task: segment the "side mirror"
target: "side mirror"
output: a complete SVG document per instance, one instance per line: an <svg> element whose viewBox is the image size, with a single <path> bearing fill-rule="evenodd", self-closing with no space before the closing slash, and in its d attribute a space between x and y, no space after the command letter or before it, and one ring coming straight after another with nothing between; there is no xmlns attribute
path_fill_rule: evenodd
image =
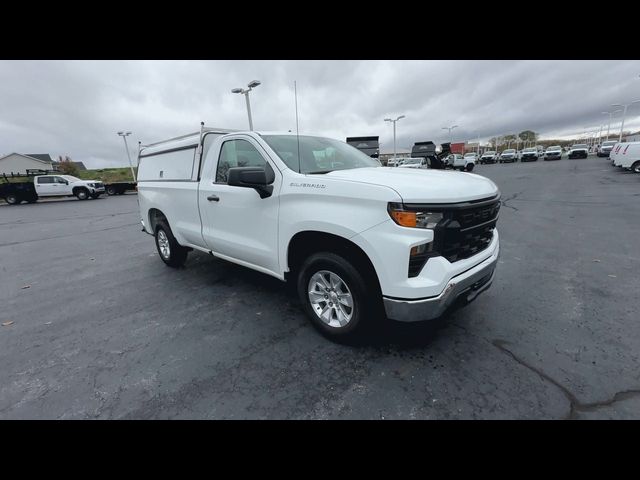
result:
<svg viewBox="0 0 640 480"><path fill-rule="evenodd" d="M236 186L240 187L253 188L257 191L261 198L265 198L271 196L273 192L273 186L272 184L275 180L275 173L268 163L265 168L259 167L237 167L229 168L228 173L228 179L227 184L231 186Z"/></svg>

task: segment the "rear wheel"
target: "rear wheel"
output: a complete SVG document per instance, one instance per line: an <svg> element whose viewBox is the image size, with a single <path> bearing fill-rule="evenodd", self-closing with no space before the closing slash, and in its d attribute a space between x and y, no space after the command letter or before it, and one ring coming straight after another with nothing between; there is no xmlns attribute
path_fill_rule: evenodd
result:
<svg viewBox="0 0 640 480"><path fill-rule="evenodd" d="M15 205L20 203L20 200L18 200L17 196L13 194L10 194L5 197L6 202L11 205Z"/></svg>
<svg viewBox="0 0 640 480"><path fill-rule="evenodd" d="M167 223L163 221L159 221L156 226L155 231L156 246L161 259L167 265L176 268L184 265L189 250L179 244L173 235Z"/></svg>
<svg viewBox="0 0 640 480"><path fill-rule="evenodd" d="M311 255L302 265L298 274L297 285L298 295L304 309L315 328L328 338L338 341L350 341L360 336L373 326L381 317L381 310L379 289L366 280L364 269L358 268L341 256L328 252L322 252Z"/></svg>
<svg viewBox="0 0 640 480"><path fill-rule="evenodd" d="M109 186L106 191L108 195L114 195L116 194L116 190L115 187L111 186Z"/></svg>
<svg viewBox="0 0 640 480"><path fill-rule="evenodd" d="M632 166L632 169L634 173L640 173L640 161L636 161Z"/></svg>

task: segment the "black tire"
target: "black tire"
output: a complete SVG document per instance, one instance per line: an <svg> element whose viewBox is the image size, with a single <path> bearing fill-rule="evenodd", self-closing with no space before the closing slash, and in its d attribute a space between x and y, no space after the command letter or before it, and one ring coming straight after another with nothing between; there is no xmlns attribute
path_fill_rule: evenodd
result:
<svg viewBox="0 0 640 480"><path fill-rule="evenodd" d="M466 167L466 171L469 172L473 171L474 167L474 164L468 164Z"/></svg>
<svg viewBox="0 0 640 480"><path fill-rule="evenodd" d="M382 317L382 302L379 287L366 279L366 269L358 268L341 256L330 252L320 252L312 255L304 261L298 272L297 285L298 296L304 310L315 328L329 339L340 342L349 342L360 338L374 327ZM350 312L350 318L345 326L333 326L320 319L309 298L309 283L312 277L322 271L329 272L337 276L346 286L351 295L353 307ZM329 323L337 321L337 315L330 306ZM324 302L324 307L317 305L319 309L328 306L328 302ZM337 301L338 308L345 312ZM329 295L335 294L335 292L328 292ZM325 298L332 300L330 296Z"/></svg>
<svg viewBox="0 0 640 480"><path fill-rule="evenodd" d="M10 194L5 197L6 202L10 205L17 205L21 203L21 202L15 194Z"/></svg>
<svg viewBox="0 0 640 480"><path fill-rule="evenodd" d="M77 200L87 200L89 197L89 191L84 188L80 188L78 189L77 189L74 195L79 199Z"/></svg>
<svg viewBox="0 0 640 480"><path fill-rule="evenodd" d="M640 161L637 161L632 165L631 170L635 173L640 173Z"/></svg>
<svg viewBox="0 0 640 480"><path fill-rule="evenodd" d="M108 186L110 187L107 187L106 191L108 195L115 195L116 193L116 189L112 186Z"/></svg>
<svg viewBox="0 0 640 480"><path fill-rule="evenodd" d="M155 228L155 241L158 252L161 259L165 264L171 267L176 268L183 266L187 258L188 252L189 250L179 244L173 235L171 229L165 221L159 220ZM168 243L168 255L164 254L160 244L163 233Z"/></svg>

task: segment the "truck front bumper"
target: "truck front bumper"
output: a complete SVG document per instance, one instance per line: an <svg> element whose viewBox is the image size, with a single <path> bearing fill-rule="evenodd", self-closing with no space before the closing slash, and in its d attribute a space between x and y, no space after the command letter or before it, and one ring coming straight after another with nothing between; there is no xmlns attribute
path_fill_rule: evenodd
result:
<svg viewBox="0 0 640 480"><path fill-rule="evenodd" d="M403 299L388 297L383 297L386 314L389 319L406 322L422 321L438 318L458 300L463 300L467 303L471 302L482 292L488 289L492 284L499 255L499 248L497 248L491 257L467 271L452 278L442 292L438 296L419 299Z"/></svg>

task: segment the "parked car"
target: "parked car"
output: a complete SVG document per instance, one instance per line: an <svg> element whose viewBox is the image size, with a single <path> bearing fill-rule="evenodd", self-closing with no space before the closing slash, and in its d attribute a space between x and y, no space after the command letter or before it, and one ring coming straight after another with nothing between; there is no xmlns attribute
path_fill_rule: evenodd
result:
<svg viewBox="0 0 640 480"><path fill-rule="evenodd" d="M588 146L585 144L575 144L571 146L571 147L568 153L568 159L581 158L588 158Z"/></svg>
<svg viewBox="0 0 640 480"><path fill-rule="evenodd" d="M428 163L426 158L410 158L406 160L400 165L399 164L399 168L409 168L416 169L420 168L424 169L428 168Z"/></svg>
<svg viewBox="0 0 640 480"><path fill-rule="evenodd" d="M640 173L640 142L627 142L620 150L618 155L619 161L618 159L619 166L625 169L634 171L636 173Z"/></svg>
<svg viewBox="0 0 640 480"><path fill-rule="evenodd" d="M522 150L521 158L521 162L537 161L540 155L540 150L536 147L530 147Z"/></svg>
<svg viewBox="0 0 640 480"><path fill-rule="evenodd" d="M475 162L473 163L477 162L479 157L478 156L476 152L468 152L464 154L465 159L466 158L471 159Z"/></svg>
<svg viewBox="0 0 640 480"><path fill-rule="evenodd" d="M552 146L548 147L545 153L544 158L545 161L552 160L560 160L562 156L562 150L561 146Z"/></svg>
<svg viewBox="0 0 640 480"><path fill-rule="evenodd" d="M618 142L616 141L604 141L598 150L597 155L599 157L609 157L611 152L613 148Z"/></svg>
<svg viewBox="0 0 640 480"><path fill-rule="evenodd" d="M499 255L499 237L496 227L500 206L500 191L490 179L475 174L455 175L437 170L390 169L343 142L328 138L287 133L233 132L202 127L201 132L139 149L138 193L139 209L143 231L154 236L159 258L170 267L182 266L193 249L230 261L286 281L293 282L306 315L317 329L332 339L344 339L359 335L379 317L402 321L421 321L439 317L458 299L468 303L492 284Z"/></svg>
<svg viewBox="0 0 640 480"><path fill-rule="evenodd" d="M501 163L512 163L517 162L518 159L516 150L514 149L506 149L500 154L499 161Z"/></svg>
<svg viewBox="0 0 640 480"><path fill-rule="evenodd" d="M475 166L475 159L467 157L460 154L450 154L447 158L447 165L453 169L464 171L472 171Z"/></svg>
<svg viewBox="0 0 640 480"><path fill-rule="evenodd" d="M393 158L388 160L387 165L389 167L397 167L402 165L409 158L403 157L398 157L394 160Z"/></svg>
<svg viewBox="0 0 640 480"><path fill-rule="evenodd" d="M498 155L496 151L487 151L479 158L479 163L484 164L491 164L496 163Z"/></svg>

